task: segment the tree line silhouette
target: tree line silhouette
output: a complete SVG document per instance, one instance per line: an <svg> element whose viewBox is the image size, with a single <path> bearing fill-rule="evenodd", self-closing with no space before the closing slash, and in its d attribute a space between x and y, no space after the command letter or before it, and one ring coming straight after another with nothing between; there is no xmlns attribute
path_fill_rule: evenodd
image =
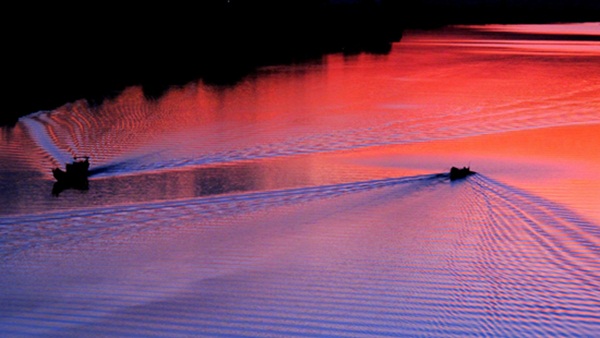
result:
<svg viewBox="0 0 600 338"><path fill-rule="evenodd" d="M145 3L137 7L116 3L38 4L34 7L24 4L17 4L5 14L13 20L2 21L4 101L0 110L0 125L14 124L19 116L39 110L49 110L82 98L98 104L105 98L115 95L128 86L141 85L148 96L158 96L169 86L180 85L199 79L209 84L226 85L234 83L260 66L318 59L326 53L388 53L393 42L399 41L405 28L440 26L455 23L576 21L591 20L600 12L600 6L592 0L556 1L541 1L491 0L486 2L427 0L405 2L392 0L210 0L197 3Z"/></svg>

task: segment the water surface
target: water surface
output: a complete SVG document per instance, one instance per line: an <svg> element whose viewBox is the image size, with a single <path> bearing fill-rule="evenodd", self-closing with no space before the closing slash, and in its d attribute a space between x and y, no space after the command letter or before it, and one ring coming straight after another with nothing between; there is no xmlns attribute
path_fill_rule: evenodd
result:
<svg viewBox="0 0 600 338"><path fill-rule="evenodd" d="M103 106L91 107L82 101L22 118L14 129L2 131L0 146L0 286L0 331L5 336L192 336L591 336L600 331L600 199L600 152L600 32L596 23L572 25L478 26L408 32L389 55L326 56L321 62L265 68L232 88L213 88L200 82L173 89L160 99L146 100L140 88L131 88ZM81 155L91 155L92 174L88 191L66 190L53 197L51 169ZM445 173L453 166L469 165L479 174L451 183Z"/></svg>

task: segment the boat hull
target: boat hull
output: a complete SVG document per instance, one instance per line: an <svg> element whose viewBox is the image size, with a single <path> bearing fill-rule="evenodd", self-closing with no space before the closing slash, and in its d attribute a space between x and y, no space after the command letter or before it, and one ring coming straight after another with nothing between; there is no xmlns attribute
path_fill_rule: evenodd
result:
<svg viewBox="0 0 600 338"><path fill-rule="evenodd" d="M454 167L452 167L450 171L449 176L450 180L454 181L455 180L466 178L467 176L475 174L477 172L471 171L469 167L464 167L461 169Z"/></svg>
<svg viewBox="0 0 600 338"><path fill-rule="evenodd" d="M63 191L67 189L88 190L89 186L88 177L88 170L89 164L87 161L83 162L76 162L73 164L67 164L67 172L57 167L51 170L56 181L53 187L52 193L57 196Z"/></svg>

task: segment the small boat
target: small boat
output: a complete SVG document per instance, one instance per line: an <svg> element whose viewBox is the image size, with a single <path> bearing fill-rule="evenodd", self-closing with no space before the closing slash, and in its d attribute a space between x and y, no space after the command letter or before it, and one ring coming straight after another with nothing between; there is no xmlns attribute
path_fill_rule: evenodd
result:
<svg viewBox="0 0 600 338"><path fill-rule="evenodd" d="M450 180L455 180L464 178L468 176L477 173L475 172L470 170L470 167L464 167L460 169L456 167L452 167L450 171L449 176Z"/></svg>
<svg viewBox="0 0 600 338"><path fill-rule="evenodd" d="M77 185L83 183L87 183L89 164L89 159L88 155L83 157L74 157L74 162L66 164L66 171L61 170L60 168L56 168L52 169L53 175L58 182L64 183L70 185ZM84 160L77 160L82 159Z"/></svg>

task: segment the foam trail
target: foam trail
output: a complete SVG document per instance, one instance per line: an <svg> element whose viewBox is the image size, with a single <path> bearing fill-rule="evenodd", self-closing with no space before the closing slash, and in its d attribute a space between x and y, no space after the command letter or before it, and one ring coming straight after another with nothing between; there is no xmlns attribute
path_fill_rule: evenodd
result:
<svg viewBox="0 0 600 338"><path fill-rule="evenodd" d="M38 113L35 117L29 118L23 118L19 120L27 129L29 134L44 151L56 162L60 164L70 162L73 156L62 149L58 146L56 140L52 138L49 130L53 128L50 120L46 118L48 113Z"/></svg>

